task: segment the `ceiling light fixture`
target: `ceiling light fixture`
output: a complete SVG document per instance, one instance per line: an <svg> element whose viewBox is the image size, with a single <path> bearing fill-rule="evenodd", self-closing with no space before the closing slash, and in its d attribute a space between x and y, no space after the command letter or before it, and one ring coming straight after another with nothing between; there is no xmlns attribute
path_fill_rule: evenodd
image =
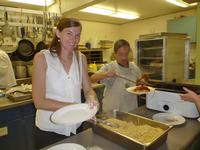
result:
<svg viewBox="0 0 200 150"><path fill-rule="evenodd" d="M14 2L28 4L41 6L45 6L45 5L49 6L53 4L54 2L55 4L55 0L10 0L8 1Z"/></svg>
<svg viewBox="0 0 200 150"><path fill-rule="evenodd" d="M191 3L190 6L194 6L198 4L198 2L193 2L195 3Z"/></svg>
<svg viewBox="0 0 200 150"><path fill-rule="evenodd" d="M85 8L79 11L90 13L96 14L109 16L119 18L132 20L133 19L139 18L139 15L135 13L134 14L132 13L128 13L120 11L114 11L103 8L93 7L89 7Z"/></svg>
<svg viewBox="0 0 200 150"><path fill-rule="evenodd" d="M178 6L186 8L184 7L187 7L197 5L197 3L192 3L190 4L185 2L181 0L165 0L168 2Z"/></svg>

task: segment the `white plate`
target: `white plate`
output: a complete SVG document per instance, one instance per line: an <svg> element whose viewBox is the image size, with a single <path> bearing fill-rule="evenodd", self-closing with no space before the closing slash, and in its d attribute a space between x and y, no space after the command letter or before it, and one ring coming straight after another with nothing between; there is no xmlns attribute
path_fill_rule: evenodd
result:
<svg viewBox="0 0 200 150"><path fill-rule="evenodd" d="M74 124L80 123L87 120L91 119L95 115L97 111L97 107L94 107L92 110L89 105L90 104L85 104L86 103L82 104L78 104L70 105L63 107L60 109L54 112L51 117L51 121L57 124L73 125Z"/></svg>
<svg viewBox="0 0 200 150"><path fill-rule="evenodd" d="M185 123L186 119L185 121L185 118L177 114L169 113L158 113L154 115L153 114L153 118L152 116L153 120L154 120L167 124L171 126L177 125L181 125L181 124Z"/></svg>
<svg viewBox="0 0 200 150"><path fill-rule="evenodd" d="M200 117L196 120L199 122L200 122Z"/></svg>
<svg viewBox="0 0 200 150"><path fill-rule="evenodd" d="M155 88L147 86L150 90L149 92L141 92L143 91L139 92L134 91L134 89L138 86L133 86L135 87L130 87L126 89L129 93L138 94L136 95L146 94L150 92L156 91L155 90Z"/></svg>
<svg viewBox="0 0 200 150"><path fill-rule="evenodd" d="M48 149L46 150L86 150L86 148L85 148L81 145L73 143L65 143L63 144L56 145L52 147L51 147Z"/></svg>

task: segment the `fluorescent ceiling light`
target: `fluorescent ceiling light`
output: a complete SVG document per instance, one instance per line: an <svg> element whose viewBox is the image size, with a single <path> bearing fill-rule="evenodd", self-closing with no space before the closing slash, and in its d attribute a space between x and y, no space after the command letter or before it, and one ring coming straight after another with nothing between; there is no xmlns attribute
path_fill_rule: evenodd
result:
<svg viewBox="0 0 200 150"><path fill-rule="evenodd" d="M80 11L84 12L97 14L106 15L110 15L114 12L113 11L105 9L103 9L95 7L87 7L87 8L80 10Z"/></svg>
<svg viewBox="0 0 200 150"><path fill-rule="evenodd" d="M191 3L190 6L194 6L198 4L197 2L193 2L195 3Z"/></svg>
<svg viewBox="0 0 200 150"><path fill-rule="evenodd" d="M14 2L28 4L42 6L46 6L44 5L48 6L52 5L55 1L56 0L10 0L8 1Z"/></svg>
<svg viewBox="0 0 200 150"><path fill-rule="evenodd" d="M165 0L168 2L181 7L187 7L196 5L199 3L192 3L190 4L185 2L181 0Z"/></svg>
<svg viewBox="0 0 200 150"><path fill-rule="evenodd" d="M138 14L128 13L120 11L114 11L107 9L95 7L89 7L85 8L79 11L90 13L102 15L105 15L118 18L128 19L132 20L133 19L139 18L139 15Z"/></svg>

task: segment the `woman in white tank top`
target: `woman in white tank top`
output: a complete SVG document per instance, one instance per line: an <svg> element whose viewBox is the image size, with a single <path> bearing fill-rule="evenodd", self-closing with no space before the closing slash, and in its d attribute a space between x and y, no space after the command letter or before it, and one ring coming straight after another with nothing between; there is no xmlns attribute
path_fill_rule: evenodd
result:
<svg viewBox="0 0 200 150"><path fill-rule="evenodd" d="M88 75L87 66L87 62L86 57L82 54L75 51L80 39L81 30L82 30L81 24L78 20L70 18L62 18L58 24L54 38L48 50L43 50L35 55L33 63L33 77L32 81L33 87L33 96L34 104L37 110L36 115L36 125L40 130L50 132L67 136L70 136L71 133L76 134L76 130L81 124L77 124L70 126L60 125L54 124L50 121L50 117L53 112L64 106L68 105L72 105L77 103L81 103L81 88L83 89L86 100L94 105L98 105L95 93L92 89ZM44 144L37 144L38 145L42 145L36 148L40 148L44 146ZM48 143L48 138L44 140ZM44 138L40 138L41 140ZM55 136L55 134L52 135Z"/></svg>

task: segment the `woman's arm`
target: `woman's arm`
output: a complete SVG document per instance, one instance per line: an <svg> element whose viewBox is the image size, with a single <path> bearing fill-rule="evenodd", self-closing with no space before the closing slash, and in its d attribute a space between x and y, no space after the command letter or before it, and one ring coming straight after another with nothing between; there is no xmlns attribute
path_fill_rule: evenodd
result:
<svg viewBox="0 0 200 150"><path fill-rule="evenodd" d="M47 99L45 96L45 91L46 93L45 87L46 75L47 65L46 61L42 52L40 52L36 54L33 61L33 67L32 84L32 92L34 104L37 109L42 109L51 111L55 111L60 108L67 105L71 104L73 103L69 103L61 102L51 99Z"/></svg>
<svg viewBox="0 0 200 150"><path fill-rule="evenodd" d="M88 69L86 57L83 55L82 59L83 65L83 82L82 84L85 97L87 102L91 102L97 104L95 105L99 105L96 95L96 94L93 89L92 89L90 80L88 74Z"/></svg>
<svg viewBox="0 0 200 150"><path fill-rule="evenodd" d="M200 113L200 96L198 95L194 92L184 87L182 88L188 93L184 94L180 94L181 99L185 100L186 101L194 102L196 106Z"/></svg>

